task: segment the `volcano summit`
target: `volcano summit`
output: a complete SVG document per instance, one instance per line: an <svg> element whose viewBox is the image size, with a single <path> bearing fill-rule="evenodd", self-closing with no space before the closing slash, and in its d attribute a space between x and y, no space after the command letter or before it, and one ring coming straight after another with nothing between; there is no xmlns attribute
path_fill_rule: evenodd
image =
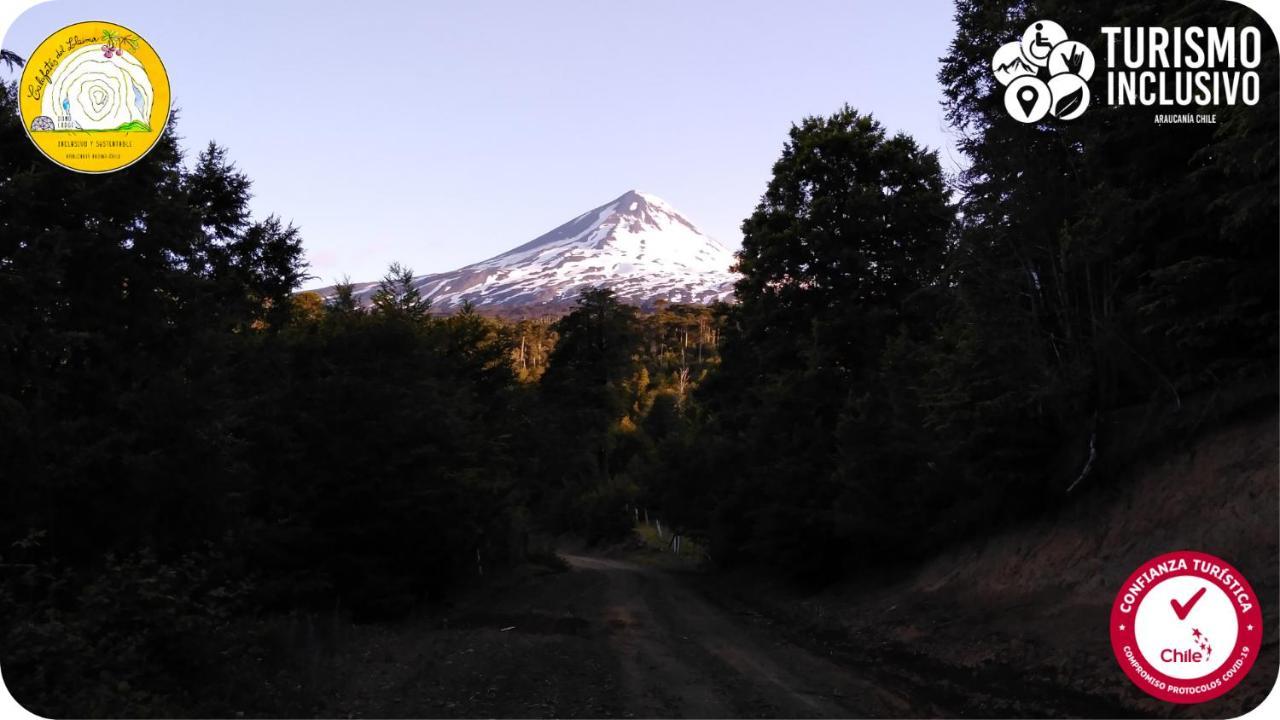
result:
<svg viewBox="0 0 1280 720"><path fill-rule="evenodd" d="M450 311L468 300L478 308L496 311L556 310L569 307L583 289L601 286L613 290L622 301L646 307L657 301L706 304L719 300L731 300L736 274L730 270L735 260L730 249L705 234L663 200L655 196L633 190L501 255L449 272L414 277L413 286L439 310ZM353 294L361 304L368 305L378 282L356 283ZM332 296L332 286L318 291L323 296Z"/></svg>

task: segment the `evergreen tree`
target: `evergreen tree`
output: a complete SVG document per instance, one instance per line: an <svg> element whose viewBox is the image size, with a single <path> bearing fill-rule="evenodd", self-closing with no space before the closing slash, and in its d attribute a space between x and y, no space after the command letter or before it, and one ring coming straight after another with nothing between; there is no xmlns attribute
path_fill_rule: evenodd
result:
<svg viewBox="0 0 1280 720"><path fill-rule="evenodd" d="M725 502L718 508L723 545L737 547L800 572L829 571L832 557L853 557L847 550L861 531L858 524L884 508L875 501L920 459L908 451L886 454L883 435L896 432L882 365L893 338L927 333L933 306L920 297L935 286L942 272L952 212L936 155L902 134L890 137L873 118L847 107L828 118L808 118L793 129L760 206L744 224L743 248L739 255L738 306L728 311L721 371L709 380L702 397L712 412L712 431L728 440L722 472Z"/></svg>
<svg viewBox="0 0 1280 720"><path fill-rule="evenodd" d="M25 60L18 54L6 49L0 49L0 62L4 63L9 70L12 71L19 69L25 64Z"/></svg>
<svg viewBox="0 0 1280 720"><path fill-rule="evenodd" d="M393 261L371 299L374 312L382 315L413 320L420 320L428 315L430 308L430 299L424 299L413 283L413 270Z"/></svg>
<svg viewBox="0 0 1280 720"><path fill-rule="evenodd" d="M593 540L622 533L630 528L622 508L635 492L621 473L634 449L627 447L633 436L629 413L635 387L627 387L641 369L636 357L639 350L640 332L635 308L620 303L608 289L583 290L573 311L554 324L558 339L540 383L542 415L539 448L558 448L538 459L546 502L551 504L552 522L583 533Z"/></svg>
<svg viewBox="0 0 1280 720"><path fill-rule="evenodd" d="M349 277L345 277L334 285L334 291L326 306L331 312L338 314L352 314L360 309L354 295L354 286Z"/></svg>
<svg viewBox="0 0 1280 720"><path fill-rule="evenodd" d="M958 31L939 75L946 88L948 115L970 164L961 178L961 222L953 258L955 301L933 366L922 385L928 421L957 462L956 480L972 497L992 496L967 514L990 517L996 504L1011 514L1060 496L1094 445L1112 456L1105 424L1094 420L1126 404L1157 403L1157 416L1176 418L1185 395L1239 378L1274 372L1277 361L1277 156L1275 83L1263 83L1261 103L1219 109L1219 123L1152 127L1151 107L1110 107L1098 96L1080 121L1022 124L1006 116L1000 87L986 68L992 48L1018 36L1035 18L1054 17L1076 39L1101 48L1100 26L1126 25L1203 26L1263 25L1250 10L1214 2L1188 2L1157 7L1138 2L1036 2L994 3L963 0L956 5ZM1265 32L1260 75L1277 76L1275 43ZM1079 461L1065 472L1046 461L1063 448ZM1106 473L1107 462L1098 462L1093 471Z"/></svg>

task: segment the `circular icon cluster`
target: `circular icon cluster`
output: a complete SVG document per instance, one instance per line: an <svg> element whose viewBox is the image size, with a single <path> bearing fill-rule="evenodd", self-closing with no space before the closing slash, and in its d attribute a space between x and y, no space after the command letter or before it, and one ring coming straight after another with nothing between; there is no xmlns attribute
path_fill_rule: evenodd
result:
<svg viewBox="0 0 1280 720"><path fill-rule="evenodd" d="M998 49L992 58L992 70L998 82L1005 87L1004 106L1012 118L1024 123L1035 123L1050 114L1061 120L1072 120L1083 114L1091 100L1087 83L1095 70L1095 60L1089 48L1080 42L1069 40L1064 29L1054 21L1040 20L1029 25L1020 40L1005 44Z"/></svg>

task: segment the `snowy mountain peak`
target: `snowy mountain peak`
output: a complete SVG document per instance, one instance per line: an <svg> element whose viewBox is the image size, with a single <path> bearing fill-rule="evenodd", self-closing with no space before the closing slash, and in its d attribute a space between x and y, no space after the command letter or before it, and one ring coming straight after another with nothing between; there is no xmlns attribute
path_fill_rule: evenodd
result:
<svg viewBox="0 0 1280 720"><path fill-rule="evenodd" d="M688 220L662 199L651 194L630 190L610 202L593 209L533 240L508 252L486 261L479 265L503 265L526 260L532 252L584 246L601 249L616 245L620 251L642 261L647 250L651 258L702 266L712 270L727 270L732 261L731 252L717 241L703 234ZM649 241L656 241L652 248L648 247ZM698 262L700 256L705 262Z"/></svg>
<svg viewBox="0 0 1280 720"><path fill-rule="evenodd" d="M617 198L610 204L616 208L620 214L635 218L653 217L658 215L677 218L682 222L688 223L673 208L658 196L635 190L630 190Z"/></svg>
<svg viewBox="0 0 1280 720"><path fill-rule="evenodd" d="M664 200L652 194L630 190L611 201L589 211L510 251L452 272L420 276L413 283L424 297L431 297L434 307L445 311L469 300L478 307L502 310L542 306L549 310L567 307L584 288L609 287L624 301L643 306L658 300L693 303L707 303L731 298L736 275L729 270L735 261L730 250L701 231ZM356 298L367 303L378 284L367 283L356 286Z"/></svg>
<svg viewBox="0 0 1280 720"><path fill-rule="evenodd" d="M641 227L661 229L665 223L676 223L684 226L697 233L701 234L694 225L663 200L655 195L633 190L631 190L616 199L612 204L616 208L620 216L635 224L637 230ZM717 241L707 237L710 242L719 245Z"/></svg>

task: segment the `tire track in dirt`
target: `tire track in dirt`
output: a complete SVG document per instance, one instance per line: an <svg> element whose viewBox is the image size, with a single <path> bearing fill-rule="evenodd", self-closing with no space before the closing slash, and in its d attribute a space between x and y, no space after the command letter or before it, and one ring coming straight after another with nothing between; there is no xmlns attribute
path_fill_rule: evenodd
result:
<svg viewBox="0 0 1280 720"><path fill-rule="evenodd" d="M629 713L640 716L725 717L830 717L899 715L911 712L908 701L786 640L762 635L758 628L745 625L708 602L672 575L616 559L571 555L565 557L575 572L598 573L605 579L599 622L605 627L608 640L620 662L622 703Z"/></svg>

